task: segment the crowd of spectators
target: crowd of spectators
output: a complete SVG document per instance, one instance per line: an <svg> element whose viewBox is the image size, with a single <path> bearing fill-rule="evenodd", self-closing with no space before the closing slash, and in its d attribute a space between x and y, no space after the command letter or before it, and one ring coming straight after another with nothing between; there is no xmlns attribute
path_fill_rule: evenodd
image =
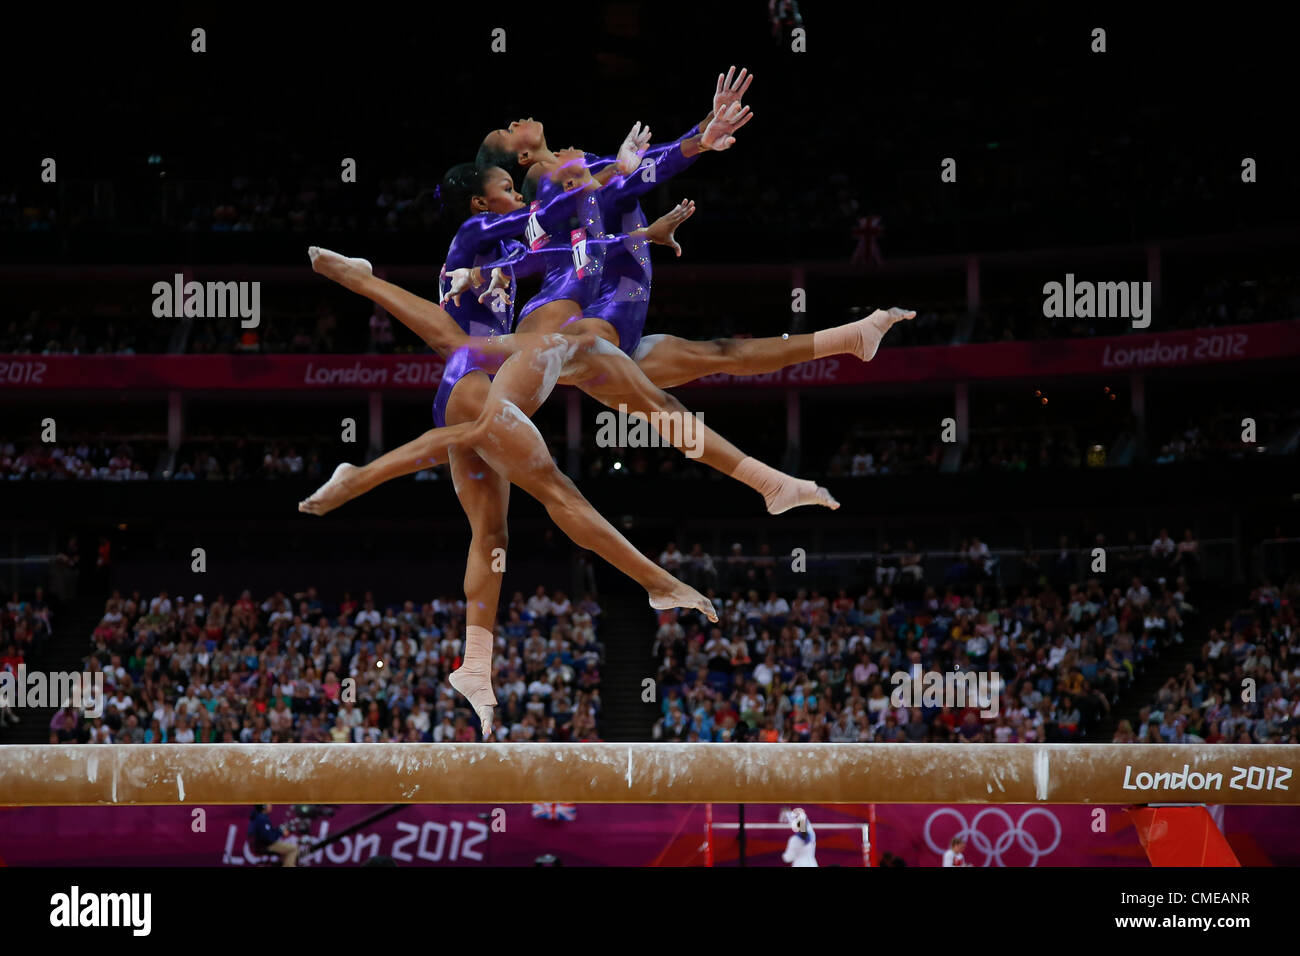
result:
<svg viewBox="0 0 1300 956"><path fill-rule="evenodd" d="M85 440L65 445L34 442L23 447L11 441L0 441L0 475L9 480L87 480L132 481L149 479L162 442L114 442Z"/></svg>
<svg viewBox="0 0 1300 956"><path fill-rule="evenodd" d="M0 354L50 355L161 354L176 349L191 354L235 353L363 353L369 351L391 351L391 327L386 341L390 348L380 348L384 335L371 335L363 318L343 323L323 299L310 312L287 312L271 306L262 308L258 327L245 330L238 319L193 318L188 337L175 338L178 319L152 317L148 301L130 307L120 304L110 317L75 313L65 309L55 312L31 310L24 319L11 319L0 327ZM105 291L106 300L111 302L112 289ZM300 289L292 294L297 300L303 297Z"/></svg>
<svg viewBox="0 0 1300 956"><path fill-rule="evenodd" d="M240 438L231 440L187 443L180 447L169 477L173 481L223 481L268 480L301 476L324 481L336 463L326 463L317 444L308 439L296 442L275 440L261 441Z"/></svg>
<svg viewBox="0 0 1300 956"><path fill-rule="evenodd" d="M208 318L194 320L184 351L193 354L232 353L246 354L269 353L322 354L342 353L353 354L381 350L369 347L367 325L358 312L343 322L326 300L322 299L309 311L290 312L271 308L265 309L257 328L245 329L236 321ZM301 291L294 291L294 298L302 297Z"/></svg>
<svg viewBox="0 0 1300 956"><path fill-rule="evenodd" d="M1257 278L1245 279L1231 278L1208 278L1195 282L1173 284L1171 288L1172 300L1166 314L1169 324L1180 329L1216 327L1291 319L1300 314L1300 282L1294 274L1264 275Z"/></svg>
<svg viewBox="0 0 1300 956"><path fill-rule="evenodd" d="M995 471L1017 473L1038 470L1076 469L1086 463L1091 467L1107 464L1105 446L1089 445L1079 439L1073 427L1062 426L992 432L973 432L968 441L960 447L959 469L964 472ZM950 447L936 440L924 441L910 437L874 436L855 426L850 436L829 459L824 476L832 478L929 473L938 472L944 463L945 450Z"/></svg>
<svg viewBox="0 0 1300 956"><path fill-rule="evenodd" d="M0 615L0 672L8 672L17 675L19 667L40 653L52 634L52 611L43 588L37 587L28 599L15 592L11 594ZM0 728L19 722L20 718L13 708L0 704Z"/></svg>
<svg viewBox="0 0 1300 956"><path fill-rule="evenodd" d="M971 430L970 439L959 447L958 468L963 472L996 471L1010 473L1151 464L1161 466L1190 462L1231 462L1262 454L1294 454L1300 427L1300 408L1273 408L1230 411L1218 408L1187 417L1180 426L1154 428L1151 440L1140 439L1131 423L1108 426L1085 423ZM871 422L863 421L849 426L848 435L828 461L825 477L849 477L936 472L945 464L945 450L951 447L936 441L919 440L914 435L884 435L870 431ZM1255 420L1254 441L1244 441L1243 418Z"/></svg>
<svg viewBox="0 0 1300 956"><path fill-rule="evenodd" d="M830 459L825 472L826 476L833 478L916 473L937 471L943 455L944 445L937 441L921 441L908 437L865 437L843 442Z"/></svg>
<svg viewBox="0 0 1300 956"><path fill-rule="evenodd" d="M1030 551L1023 556L1020 587L998 585L995 556L980 538L968 538L939 583L928 578L925 557L911 542L897 555L886 545L878 554L870 583L856 594L769 588L762 559L732 554L725 565L729 581L741 570L755 587L724 587L716 600L721 620L712 627L694 615L660 612L653 650L663 697L654 739L675 741L848 742L1065 742L1082 740L1108 716L1137 675L1168 647L1184 643L1187 627L1198 618L1189 583L1200 569L1190 531L1182 550L1165 531L1149 546L1118 550L1107 581L1079 573L1077 552L1064 547L1053 566ZM996 674L1000 693L994 715L985 700L947 701L951 706L914 706L910 694L894 701L897 674L920 672ZM704 584L720 563L668 545L659 562Z"/></svg>
<svg viewBox="0 0 1300 956"><path fill-rule="evenodd" d="M226 481L269 480L302 476L323 481L337 462L325 462L318 444L307 438L296 440L233 438L185 443L172 460L163 439L110 442L85 440L61 444L32 443L22 447L10 441L0 441L0 477L10 480L71 480L138 481L155 479L177 481Z"/></svg>
<svg viewBox="0 0 1300 956"><path fill-rule="evenodd" d="M32 311L23 319L13 318L0 326L0 354L72 354L76 355L105 354L128 355L165 351L171 329L150 318L122 318L106 319L89 316L79 318Z"/></svg>
<svg viewBox="0 0 1300 956"><path fill-rule="evenodd" d="M410 600L382 607L368 591L358 600L345 593L337 604L327 605L313 588L290 595L278 591L258 601L246 590L232 602L221 594L209 603L201 593L186 598L163 591L150 598L113 592L91 637L86 669L105 673L104 715L90 718L66 706L51 722L51 742L133 743L286 742L466 742L478 739L477 722L446 679L463 654L464 601L445 597L419 604ZM562 592L540 588L530 597L514 594L496 634L496 739L516 741L596 741L603 648L595 635L602 609L589 597L574 605Z"/></svg>
<svg viewBox="0 0 1300 956"><path fill-rule="evenodd" d="M1210 627L1197 659L1188 662L1180 673L1165 680L1152 703L1141 708L1135 721L1120 720L1114 743L1300 743L1300 632L1294 609L1300 596L1300 582L1293 579L1283 588L1264 578L1249 594L1249 603L1217 626Z"/></svg>
<svg viewBox="0 0 1300 956"><path fill-rule="evenodd" d="M1165 428L1158 432L1160 438L1150 446L1150 460L1158 466L1187 462L1219 462L1239 460L1266 451L1274 454L1294 452L1297 435L1300 431L1300 408L1274 406L1231 409L1219 408L1201 415L1189 416L1181 425ZM1253 421L1254 441L1246 442L1246 419Z"/></svg>
<svg viewBox="0 0 1300 956"><path fill-rule="evenodd" d="M1142 442L1130 428L1118 423L1108 433L1095 424L1003 427L973 430L964 445L939 442L934 429L919 425L874 432L867 421L855 423L842 432L830 428L806 437L802 457L807 467L785 462L785 467L813 477L829 479L964 472L1016 474L1100 468L1206 462L1229 463L1261 455L1294 455L1300 445L1300 407L1258 411L1255 443L1243 442L1243 411L1208 410L1186 418L1182 426L1152 425L1153 441ZM149 433L150 416L141 411L124 427L102 429L105 433L130 434L132 439L112 441L87 437L56 444L0 438L0 479L175 480L251 480L301 475L324 480L345 450L304 428L288 435L235 437L212 427L194 430L172 457L161 434ZM650 475L679 479L717 478L714 471L672 448L598 448L594 430L588 432L576 473L594 478ZM760 429L741 427L732 437L775 464L781 462L781 449ZM546 439L560 468L568 468L562 433L547 433ZM417 480L438 480L443 473L435 468L418 473Z"/></svg>

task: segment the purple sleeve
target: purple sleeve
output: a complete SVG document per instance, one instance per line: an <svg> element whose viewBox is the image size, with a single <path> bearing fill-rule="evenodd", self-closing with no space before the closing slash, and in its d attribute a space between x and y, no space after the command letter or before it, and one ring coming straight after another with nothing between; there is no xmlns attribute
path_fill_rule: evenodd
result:
<svg viewBox="0 0 1300 956"><path fill-rule="evenodd" d="M571 264L573 255L571 245L558 243L544 246L536 250L530 250L522 243L512 242L507 245L506 254L499 259L478 267L486 279L492 269L512 267L516 279L545 272L558 265ZM590 237L586 239L588 247L597 246L612 246L622 243L628 238L626 233L600 237Z"/></svg>
<svg viewBox="0 0 1300 956"><path fill-rule="evenodd" d="M646 156L653 157L658 152L668 150L675 146L679 146L687 140L701 134L702 130L698 124L677 139L667 143L651 144L642 158L643 162ZM616 161L617 156L599 156L595 154L587 153L587 165L593 175Z"/></svg>
<svg viewBox="0 0 1300 956"><path fill-rule="evenodd" d="M498 242L515 238L523 233L530 213L527 205L520 209L504 214L489 213L469 217L458 229L456 239L457 243L463 243L473 250L481 250Z"/></svg>
<svg viewBox="0 0 1300 956"><path fill-rule="evenodd" d="M485 279L489 278L492 270L498 268L511 268L516 279L544 272L558 262L571 259L571 252L568 246L546 246L534 251L522 242L512 241L505 244L504 256L491 262L482 264L479 268Z"/></svg>
<svg viewBox="0 0 1300 956"><path fill-rule="evenodd" d="M485 276L493 269L517 266L527 256L528 248L525 244L517 241L510 241L503 244L503 255L496 260L477 266Z"/></svg>
<svg viewBox="0 0 1300 956"><path fill-rule="evenodd" d="M535 213L541 217L555 211L560 211L558 204L569 199L569 195L561 191L547 197L537 209L531 204L526 204L519 209L504 214L488 213L469 217L458 229L455 241L459 246L478 252L485 250L499 242L515 239L524 234L530 217Z"/></svg>
<svg viewBox="0 0 1300 956"><path fill-rule="evenodd" d="M681 147L685 141L699 134L698 124L677 140L671 143L650 147L642 158L640 167L627 177L616 176L605 185L604 190L608 192L601 198L608 202L616 203L636 198L674 177L692 165L699 156L685 157ZM653 163L653 175L648 175L647 158Z"/></svg>

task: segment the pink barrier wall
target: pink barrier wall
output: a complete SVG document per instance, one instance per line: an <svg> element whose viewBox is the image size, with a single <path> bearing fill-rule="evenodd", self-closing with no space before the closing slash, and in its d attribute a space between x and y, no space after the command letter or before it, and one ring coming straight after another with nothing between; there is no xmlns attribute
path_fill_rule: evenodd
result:
<svg viewBox="0 0 1300 956"><path fill-rule="evenodd" d="M1047 378L1274 359L1300 355L1300 320L1212 329L1042 341L885 349L868 365L844 356L819 359L763 375L744 377L717 375L703 378L691 386L791 387L980 380L1032 376ZM0 388L61 390L136 389L279 390L305 392L355 389L397 391L437 388L444 362L436 356L270 354L266 355L0 356Z"/></svg>
<svg viewBox="0 0 1300 956"><path fill-rule="evenodd" d="M409 806L326 848L310 865L357 865L375 855L392 855L400 865L530 865L541 854L557 855L564 865L704 865L705 809L700 805L579 805L572 821L534 818L531 806ZM235 807L147 807L95 808L0 808L0 863L11 866L97 865L238 866L257 862L246 842L247 809ZM967 860L976 865L1031 866L1144 866L1148 863L1122 807L880 805L875 833L878 850L899 856L910 866L938 866L942 850L959 830L968 830ZM1243 865L1300 865L1300 808L1217 807L1211 810ZM860 829L847 830L818 830L818 858L821 865L862 865ZM789 833L782 830L748 830L746 859L750 865L778 865ZM315 840L351 826L384 808L347 805L329 819L312 821L310 836ZM806 806L812 824L866 822L866 806ZM738 846L735 831L718 830L714 840L715 866L736 865ZM745 809L747 823L777 823L780 807L751 805ZM737 807L714 805L714 822L735 822ZM287 807L275 807L271 817L277 824L287 818Z"/></svg>

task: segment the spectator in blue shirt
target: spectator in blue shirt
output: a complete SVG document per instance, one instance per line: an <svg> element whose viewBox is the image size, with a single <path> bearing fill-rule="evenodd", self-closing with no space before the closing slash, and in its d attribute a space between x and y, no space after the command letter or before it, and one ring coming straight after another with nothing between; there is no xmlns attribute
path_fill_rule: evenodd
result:
<svg viewBox="0 0 1300 956"><path fill-rule="evenodd" d="M276 828L269 818L270 805L256 805L250 815L250 822L247 833L255 851L261 854L274 854L281 858L282 866L295 868L298 851L297 845L282 838L285 834L284 828Z"/></svg>

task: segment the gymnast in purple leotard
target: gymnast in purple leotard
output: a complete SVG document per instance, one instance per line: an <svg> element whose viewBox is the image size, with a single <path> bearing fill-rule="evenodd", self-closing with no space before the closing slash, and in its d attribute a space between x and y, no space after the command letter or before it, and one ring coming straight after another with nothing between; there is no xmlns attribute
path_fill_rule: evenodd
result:
<svg viewBox="0 0 1300 956"><path fill-rule="evenodd" d="M472 336L508 335L514 323L513 299L502 291L481 297L475 294L452 295L452 275L459 270L474 270L482 277L501 269L506 287L513 288L516 278L544 272L542 292L527 304L525 311L558 298L591 302L600 290L601 266L607 250L646 246L653 235L672 237L667 217L656 224L658 232L640 223L631 235L606 235L602 228L600 203L594 193L543 177L538 199L525 206L508 173L496 167L484 169L469 163L452 168L444 179L442 192L449 209L482 209L464 221L452 241L440 275L440 298L444 307L463 331ZM440 428L446 424L446 407L454 388L467 374L496 366L467 346L451 353L432 407L435 422ZM529 245L514 240L523 235Z"/></svg>
<svg viewBox="0 0 1300 956"><path fill-rule="evenodd" d="M541 289L520 309L520 321L545 304L561 300L571 300L584 309L594 303L600 290L603 267L609 245L604 227L602 205L596 188L566 188L571 183L544 175L535 182L534 204L543 208L530 219L528 261L540 258L547 263ZM556 201L565 195L568 201Z"/></svg>
<svg viewBox="0 0 1300 956"><path fill-rule="evenodd" d="M585 317L601 318L616 329L619 348L631 357L641 340L650 298L651 274L649 242L638 233L648 225L638 197L692 165L699 152L686 155L682 144L701 135L698 125L676 141L648 149L639 167L629 175L614 174L602 185L594 178L614 164L617 158L583 154L581 161L594 179L576 206L554 202L554 194L561 189L550 175L536 179L536 203L549 204L547 213L531 220L544 234L533 237L525 262L546 255L549 263L541 289L519 312L519 322L544 305L561 300L570 300L581 310L570 321ZM571 151L561 151L557 156L577 163ZM552 254L567 247L571 251L568 257ZM520 259L514 258L511 265L520 265Z"/></svg>
<svg viewBox="0 0 1300 956"><path fill-rule="evenodd" d="M599 265L603 284L592 299L587 295L588 284L560 270L520 312L516 332L594 332L630 355L648 380L663 389L719 373L742 376L768 373L815 359L847 354L870 362L883 336L894 323L912 316L903 309L878 310L854 322L814 332L755 338L726 338L691 340L664 334L642 335L650 287L649 258L633 242L621 250L610 248ZM548 147L542 123L528 117L487 133L479 148L478 162L519 172L526 185L536 180L539 186L573 155L583 161L582 174L615 187L603 201L601 232L610 231L637 220L637 195L682 168L701 151L721 151L735 144L734 133L753 117L740 100L751 80L743 69L737 77L733 69L718 77L710 113L698 126L704 132L684 137L650 154L656 176L639 179L635 167L628 170L622 183L611 182L608 167L592 161L595 175L587 167L588 154L576 150L556 152Z"/></svg>
<svg viewBox="0 0 1300 956"><path fill-rule="evenodd" d="M634 355L643 335L650 297L652 275L650 251L645 240L631 240L609 247L604 261L599 292L595 301L584 309L584 315L604 319L618 332L620 349L630 356ZM701 135L698 124L676 141L648 149L639 168L632 174L607 183L598 193L605 225L615 233L630 234L647 225L639 200L641 195L692 166L700 153L685 154L682 144ZM614 157L598 157L588 154L586 163L594 176L614 162Z"/></svg>
<svg viewBox="0 0 1300 956"><path fill-rule="evenodd" d="M649 294L648 254L643 244L631 240L620 247L599 245L593 250L592 241L620 232L623 221L632 225L632 233L645 222L637 197L686 168L701 151L726 148L736 141L731 134L747 122L750 114L735 101L747 83L742 79L722 96L723 113L710 112L701 124L676 141L655 148L629 165L573 149L552 152L547 146L541 124L529 117L488 135L480 148L479 163L526 168L525 194L531 189L544 201L552 190L573 184L589 193L584 206L570 222L547 222L547 244L551 247L569 245L574 256L567 269L557 261L547 275L540 292L522 308L515 329L522 331L557 331L586 317L592 329L630 355L640 342ZM619 152L620 161L631 142L644 154L648 136L638 139L638 123Z"/></svg>
<svg viewBox="0 0 1300 956"><path fill-rule="evenodd" d="M495 268L502 269L507 286L513 288L516 279L545 266L546 258L525 257L526 248L516 239L536 229L536 222L546 211L546 202L524 203L507 171L494 167L484 168L468 162L454 167L446 174L440 190L445 207L458 213L467 208L478 210L461 224L449 247L439 278L440 299L446 310L466 334L484 337L509 334L514 324L514 301L505 293L487 296L487 302L475 294L451 297L451 273L459 269L475 269L488 274ZM472 371L486 371L486 362L472 349L464 346L450 355L432 409L437 427L446 426L446 405L456 385ZM546 198L571 206L573 200L559 194Z"/></svg>

